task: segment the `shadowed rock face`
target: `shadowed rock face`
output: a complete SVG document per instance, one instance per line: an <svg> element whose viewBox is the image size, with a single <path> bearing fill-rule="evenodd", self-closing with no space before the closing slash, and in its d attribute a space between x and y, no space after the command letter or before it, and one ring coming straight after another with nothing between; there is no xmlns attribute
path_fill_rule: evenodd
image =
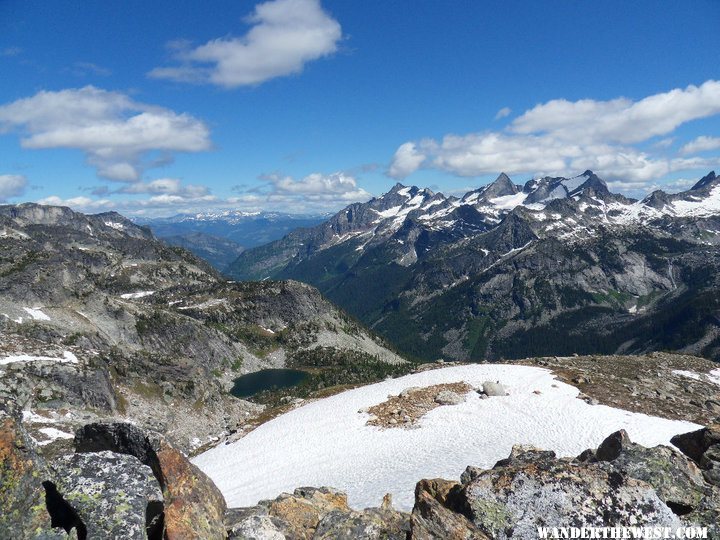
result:
<svg viewBox="0 0 720 540"><path fill-rule="evenodd" d="M76 432L75 445L78 452L96 452L105 450L133 456L152 470L162 490L164 497L164 511L165 539L170 540L183 540L187 538L204 538L210 540L225 537L223 521L226 508L223 496L209 478L187 459L184 454L177 449L160 435L155 433L147 434L133 425L121 423L110 424L88 424Z"/></svg>
<svg viewBox="0 0 720 540"><path fill-rule="evenodd" d="M670 441L681 450L686 455L692 459L703 469L702 473L705 480L715 486L720 487L720 426L715 425L697 431L672 437L674 438Z"/></svg>

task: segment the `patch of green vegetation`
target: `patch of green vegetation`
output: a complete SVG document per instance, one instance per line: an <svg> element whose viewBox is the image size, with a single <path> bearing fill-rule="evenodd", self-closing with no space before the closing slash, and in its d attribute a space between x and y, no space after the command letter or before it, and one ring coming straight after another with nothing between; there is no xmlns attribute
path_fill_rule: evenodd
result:
<svg viewBox="0 0 720 540"><path fill-rule="evenodd" d="M151 382L147 382L137 379L135 379L130 387L130 390L137 395L147 399L156 399L161 398L163 393L162 390L158 385Z"/></svg>
<svg viewBox="0 0 720 540"><path fill-rule="evenodd" d="M634 298L632 295L625 292L614 290L609 290L604 292L594 293L590 293L596 304L609 304L614 306L623 307Z"/></svg>
<svg viewBox="0 0 720 540"><path fill-rule="evenodd" d="M493 327L492 321L487 315L482 315L469 321L467 326L468 334L465 342L466 350L470 351L470 361L484 360L489 342L489 335Z"/></svg>
<svg viewBox="0 0 720 540"><path fill-rule="evenodd" d="M242 369L243 363L243 359L239 357L234 361L233 361L230 367L233 371L239 371Z"/></svg>

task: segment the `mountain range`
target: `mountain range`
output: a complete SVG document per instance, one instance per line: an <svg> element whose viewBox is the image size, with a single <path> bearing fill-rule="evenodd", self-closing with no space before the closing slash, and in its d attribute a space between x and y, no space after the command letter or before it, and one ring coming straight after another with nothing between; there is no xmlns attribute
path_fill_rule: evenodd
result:
<svg viewBox="0 0 720 540"><path fill-rule="evenodd" d="M149 227L155 235L170 244L185 248L207 261L217 270L224 271L244 249L258 246L280 238L296 228L315 226L326 219L328 215L306 215L271 212L251 212L235 210L204 212L192 214L180 214L169 217L160 218L134 217L135 223Z"/></svg>
<svg viewBox="0 0 720 540"><path fill-rule="evenodd" d="M712 171L688 190L674 195L657 190L640 201L610 192L606 183L590 170L576 177L539 177L519 186L503 173L491 184L469 192L459 198L397 183L389 192L366 203L352 204L316 227L296 230L274 242L244 251L226 272L235 279L296 279L316 286L324 295L353 314L412 357L428 360L440 357L462 360L517 358L534 355L634 353L668 349L720 359L720 254L720 179Z"/></svg>

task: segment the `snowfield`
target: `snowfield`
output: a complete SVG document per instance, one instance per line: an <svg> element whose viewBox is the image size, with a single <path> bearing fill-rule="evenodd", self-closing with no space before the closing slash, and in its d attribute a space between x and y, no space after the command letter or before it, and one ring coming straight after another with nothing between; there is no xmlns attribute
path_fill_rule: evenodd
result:
<svg viewBox="0 0 720 540"><path fill-rule="evenodd" d="M468 464L490 469L499 459L508 457L513 444L528 444L555 451L561 456L575 456L587 448L597 446L607 435L621 428L626 429L632 440L646 446L668 444L672 435L699 429L697 424L657 418L600 405L592 406L577 398L578 389L555 380L550 370L528 366L493 364L450 367L410 375L359 388L310 403L267 422L234 443L219 446L196 457L193 462L209 475L224 494L229 507L249 506L302 486L330 486L347 492L350 505L359 508L379 505L385 493L391 493L396 507L406 511L412 509L415 483L420 479L439 477L457 480ZM365 425L369 415L358 411L382 402L406 388L464 381L478 388L486 380L499 381L508 388L509 396L481 399L474 390L461 405L438 407L427 414L414 429L383 429Z"/></svg>

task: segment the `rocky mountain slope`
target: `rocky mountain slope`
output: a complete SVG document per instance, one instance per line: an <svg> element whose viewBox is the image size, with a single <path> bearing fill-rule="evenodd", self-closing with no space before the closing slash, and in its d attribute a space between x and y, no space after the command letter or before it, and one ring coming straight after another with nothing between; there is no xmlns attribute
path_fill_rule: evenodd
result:
<svg viewBox="0 0 720 540"><path fill-rule="evenodd" d="M291 278L310 283L408 354L423 359L492 359L575 353L634 353L670 349L720 360L720 251L720 179L712 171L688 191L671 195L658 190L639 202L610 192L602 179L588 171L574 178L539 178L517 186L504 173L490 184L458 198L398 184L382 197L350 206L315 228L294 231L276 242L245 251L228 269L235 279Z"/></svg>
<svg viewBox="0 0 720 540"><path fill-rule="evenodd" d="M117 214L82 215L67 208L25 204L0 208L0 408L19 410L35 420L32 434L42 443L69 437L75 427L95 418L124 418L166 433L186 451L242 428L262 407L230 396L228 391L237 376L266 367L282 367L309 351L348 352L362 359L395 363L404 361L357 323L323 299L313 287L295 282L236 283L227 281L202 260L181 249L169 247L148 231Z"/></svg>

